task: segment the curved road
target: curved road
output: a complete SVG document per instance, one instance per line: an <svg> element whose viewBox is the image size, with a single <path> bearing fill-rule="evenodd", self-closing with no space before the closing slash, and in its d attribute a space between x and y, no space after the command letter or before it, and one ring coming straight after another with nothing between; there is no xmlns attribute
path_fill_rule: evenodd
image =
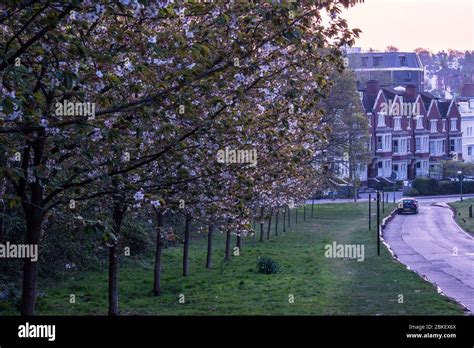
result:
<svg viewBox="0 0 474 348"><path fill-rule="evenodd" d="M438 286L443 293L461 303L470 310L471 314L474 310L474 238L462 230L452 219L452 212L445 203L433 205L420 202L420 210L418 215L397 215L388 223L383 232L383 238L400 261L411 269L424 276L432 283Z"/></svg>

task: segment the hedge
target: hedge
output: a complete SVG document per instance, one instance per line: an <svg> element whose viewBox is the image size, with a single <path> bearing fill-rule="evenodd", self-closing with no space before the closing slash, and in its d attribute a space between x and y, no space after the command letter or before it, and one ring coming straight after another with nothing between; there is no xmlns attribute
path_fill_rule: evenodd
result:
<svg viewBox="0 0 474 348"><path fill-rule="evenodd" d="M436 195L459 194L460 192L460 182L456 181L439 181L435 179L431 178L422 177L418 177L412 181L412 187L413 191L411 192L413 196L417 193L416 195ZM474 193L474 181L463 181L463 193Z"/></svg>

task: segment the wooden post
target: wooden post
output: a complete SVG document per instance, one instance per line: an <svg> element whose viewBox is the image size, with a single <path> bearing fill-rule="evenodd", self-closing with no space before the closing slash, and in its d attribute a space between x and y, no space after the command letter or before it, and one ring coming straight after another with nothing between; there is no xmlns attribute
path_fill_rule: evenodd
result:
<svg viewBox="0 0 474 348"><path fill-rule="evenodd" d="M371 230L371 195L369 192L369 230Z"/></svg>
<svg viewBox="0 0 474 348"><path fill-rule="evenodd" d="M380 193L381 192L377 191L377 255L380 256ZM382 200L383 202L383 199Z"/></svg>
<svg viewBox="0 0 474 348"><path fill-rule="evenodd" d="M278 206L275 218L275 235L278 236L278 228L279 212L279 208Z"/></svg>

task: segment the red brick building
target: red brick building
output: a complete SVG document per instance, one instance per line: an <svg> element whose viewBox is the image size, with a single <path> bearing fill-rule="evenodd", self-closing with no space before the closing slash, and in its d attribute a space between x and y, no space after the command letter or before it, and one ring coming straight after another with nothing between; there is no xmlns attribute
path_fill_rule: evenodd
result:
<svg viewBox="0 0 474 348"><path fill-rule="evenodd" d="M453 159L462 160L462 144L461 117L457 106L454 100L441 100L428 92L419 92L414 85L399 86L394 88L388 87L380 87L379 82L375 80L370 80L361 94L363 107L369 119L370 142L369 149L373 157L368 165L367 172L368 183L370 187L377 183L391 177L392 172L397 172L397 180L411 180L418 176L437 176L437 162L441 160Z"/></svg>

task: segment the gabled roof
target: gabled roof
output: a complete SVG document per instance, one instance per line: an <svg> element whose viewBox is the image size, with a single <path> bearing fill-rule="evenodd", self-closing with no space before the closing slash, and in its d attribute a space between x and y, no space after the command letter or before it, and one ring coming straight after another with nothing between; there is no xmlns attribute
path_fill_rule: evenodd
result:
<svg viewBox="0 0 474 348"><path fill-rule="evenodd" d="M440 99L429 92L424 91L419 93L426 109L428 110L431 104L432 99L433 100L437 100Z"/></svg>
<svg viewBox="0 0 474 348"><path fill-rule="evenodd" d="M448 117L448 111L450 107L451 103L450 101L438 101L438 108L441 115L444 118Z"/></svg>
<svg viewBox="0 0 474 348"><path fill-rule="evenodd" d="M366 112L370 112L373 109L377 96L373 95L370 95L366 93L363 94L362 103L364 108Z"/></svg>
<svg viewBox="0 0 474 348"><path fill-rule="evenodd" d="M429 106L427 113L427 115L428 117L432 115L432 112L436 113L435 114L435 116L441 116L440 109L439 111L438 103L436 99L432 99Z"/></svg>

